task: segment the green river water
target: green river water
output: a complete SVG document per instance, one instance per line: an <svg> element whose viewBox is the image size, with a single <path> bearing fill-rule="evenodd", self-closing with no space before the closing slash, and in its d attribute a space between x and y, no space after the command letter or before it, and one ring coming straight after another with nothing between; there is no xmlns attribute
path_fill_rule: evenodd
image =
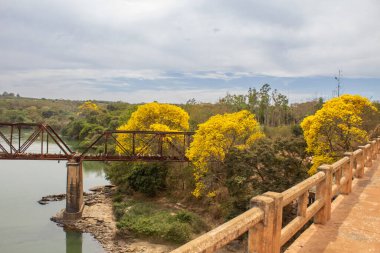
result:
<svg viewBox="0 0 380 253"><path fill-rule="evenodd" d="M66 162L62 161L59 163L55 161L14 161L0 160L0 253L99 253L103 253L104 251L97 241L90 235L74 232L65 232L62 228L57 226L54 222L50 221L50 217L65 207L65 201L53 202L46 205L41 205L36 202L43 196L55 194L65 193L66 187ZM84 190L87 191L91 186L103 185L107 184L102 167L102 163L92 163L84 163Z"/></svg>

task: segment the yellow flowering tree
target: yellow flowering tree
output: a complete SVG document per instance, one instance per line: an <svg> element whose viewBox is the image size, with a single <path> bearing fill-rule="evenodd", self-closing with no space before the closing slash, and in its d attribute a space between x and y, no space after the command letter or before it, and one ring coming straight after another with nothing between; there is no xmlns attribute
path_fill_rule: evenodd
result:
<svg viewBox="0 0 380 253"><path fill-rule="evenodd" d="M378 111L368 99L357 95L343 95L328 101L313 115L306 117L301 124L307 144L307 150L313 154L313 165L308 174L314 174L319 166L324 163L331 163L335 161L337 157L341 155L346 151L353 150L358 144L367 140L369 134L362 127L364 114L369 111Z"/></svg>
<svg viewBox="0 0 380 253"><path fill-rule="evenodd" d="M90 101L86 101L78 107L79 111L79 115L84 115L84 116L96 114L100 111L100 109L98 105Z"/></svg>
<svg viewBox="0 0 380 253"><path fill-rule="evenodd" d="M137 130L142 131L163 131L167 132L176 131L187 131L189 128L189 117L188 113L181 108L177 106L168 104L162 104L155 102L151 103L138 106L137 110L133 112L130 118L126 124L120 126L117 130L126 131L133 131ZM119 134L117 138L118 141L125 146L131 146L130 143L131 141L130 136L123 134ZM149 138L148 135L137 140L136 141L136 150L138 153L139 150ZM116 152L122 153L122 149L121 151L120 148L116 148ZM177 141L173 138L169 140L173 141L171 142Z"/></svg>
<svg viewBox="0 0 380 253"><path fill-rule="evenodd" d="M256 140L264 136L260 129L259 123L255 120L255 116L246 110L240 112L213 116L204 123L200 125L194 136L194 139L187 153L187 157L191 160L195 167L194 172L194 177L196 185L193 195L199 197L205 194L210 197L215 196L215 192L218 181L224 175L218 171L227 154L232 147L243 149L251 144Z"/></svg>

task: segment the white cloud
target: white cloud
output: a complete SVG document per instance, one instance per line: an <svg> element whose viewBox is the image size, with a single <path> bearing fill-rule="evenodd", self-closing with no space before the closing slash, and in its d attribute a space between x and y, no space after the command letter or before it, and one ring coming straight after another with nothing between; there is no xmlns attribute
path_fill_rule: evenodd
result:
<svg viewBox="0 0 380 253"><path fill-rule="evenodd" d="M86 0L48 1L22 0L18 1L0 0L0 88L28 86L48 87L49 92L60 86L79 86L90 87L88 92L132 85L116 81L118 77L142 80L152 80L173 78L169 73L178 73L190 79L205 79L226 81L257 75L285 77L320 76L332 76L342 68L346 77L380 77L380 2L373 0L343 0L321 1L297 0L286 1L276 0L267 1L261 0L201 0L197 1L153 0Z"/></svg>

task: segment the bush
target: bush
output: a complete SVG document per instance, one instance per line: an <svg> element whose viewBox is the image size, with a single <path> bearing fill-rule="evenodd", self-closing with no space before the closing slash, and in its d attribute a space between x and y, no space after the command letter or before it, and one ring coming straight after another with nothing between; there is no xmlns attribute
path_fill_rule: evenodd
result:
<svg viewBox="0 0 380 253"><path fill-rule="evenodd" d="M134 190L145 194L148 196L155 196L158 191L165 189L166 185L166 178L168 170L164 164L160 163L138 163L133 166L130 176L128 178L128 183L130 187Z"/></svg>
<svg viewBox="0 0 380 253"><path fill-rule="evenodd" d="M295 137L299 137L303 135L303 130L300 125L296 124L298 125L293 125L292 128L292 133Z"/></svg>
<svg viewBox="0 0 380 253"><path fill-rule="evenodd" d="M160 191L166 189L166 178L168 173L168 169L166 163L113 163L110 167L106 169L106 175L109 180L116 185L119 186L119 189L124 192L130 192L130 190L142 193L150 197L154 196Z"/></svg>
<svg viewBox="0 0 380 253"><path fill-rule="evenodd" d="M281 192L293 186L308 177L307 172L311 166L307 161L306 144L303 138L293 138L266 139L262 139L254 143L250 148L245 150L233 149L226 157L224 165L224 169L226 172L226 184L230 198L230 202L226 207L229 211L226 218L231 218L245 211L251 197L269 191Z"/></svg>
<svg viewBox="0 0 380 253"><path fill-rule="evenodd" d="M187 223L191 224L192 228L194 233L199 233L202 231L208 230L209 228L205 222L197 215L193 213L186 211L182 210L177 213L175 217L178 221L183 223Z"/></svg>
<svg viewBox="0 0 380 253"><path fill-rule="evenodd" d="M177 222L173 222L172 227L171 225L169 229L166 233L165 239L177 243L184 243L190 240L191 236L191 229L189 225L189 224Z"/></svg>
<svg viewBox="0 0 380 253"><path fill-rule="evenodd" d="M134 233L137 235L150 237L157 240L161 240L179 243L184 243L190 240L193 233L198 233L208 228L207 225L202 221L200 217L187 211L181 211L176 213L172 210L160 209L159 207L152 204L139 202L130 201L128 202L114 204L114 209L115 215L118 221L117 226L122 232L126 230Z"/></svg>

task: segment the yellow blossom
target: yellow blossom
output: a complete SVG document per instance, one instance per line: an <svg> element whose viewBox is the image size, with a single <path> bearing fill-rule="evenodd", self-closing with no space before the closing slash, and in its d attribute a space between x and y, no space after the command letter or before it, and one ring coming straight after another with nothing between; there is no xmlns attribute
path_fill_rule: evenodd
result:
<svg viewBox="0 0 380 253"><path fill-rule="evenodd" d="M355 146L367 140L368 136L367 132L362 127L363 120L362 116L365 110L378 111L368 99L357 95L344 95L327 101L320 110L313 115L305 118L301 124L304 131L304 136L308 146L307 149L314 155L312 167L308 174L314 174L319 166L324 163L330 163L335 161L337 156L342 155L343 152L352 150Z"/></svg>
<svg viewBox="0 0 380 253"><path fill-rule="evenodd" d="M194 139L186 153L187 157L192 161L195 167L193 174L196 182L196 187L193 193L194 196L199 197L207 190L210 188L210 170L212 166L217 166L218 163L223 162L229 150L234 147L236 148L243 149L249 146L256 140L264 136L260 129L259 123L255 120L255 116L246 110L235 113L218 115L212 117L204 123L199 125L199 127L194 136Z"/></svg>

